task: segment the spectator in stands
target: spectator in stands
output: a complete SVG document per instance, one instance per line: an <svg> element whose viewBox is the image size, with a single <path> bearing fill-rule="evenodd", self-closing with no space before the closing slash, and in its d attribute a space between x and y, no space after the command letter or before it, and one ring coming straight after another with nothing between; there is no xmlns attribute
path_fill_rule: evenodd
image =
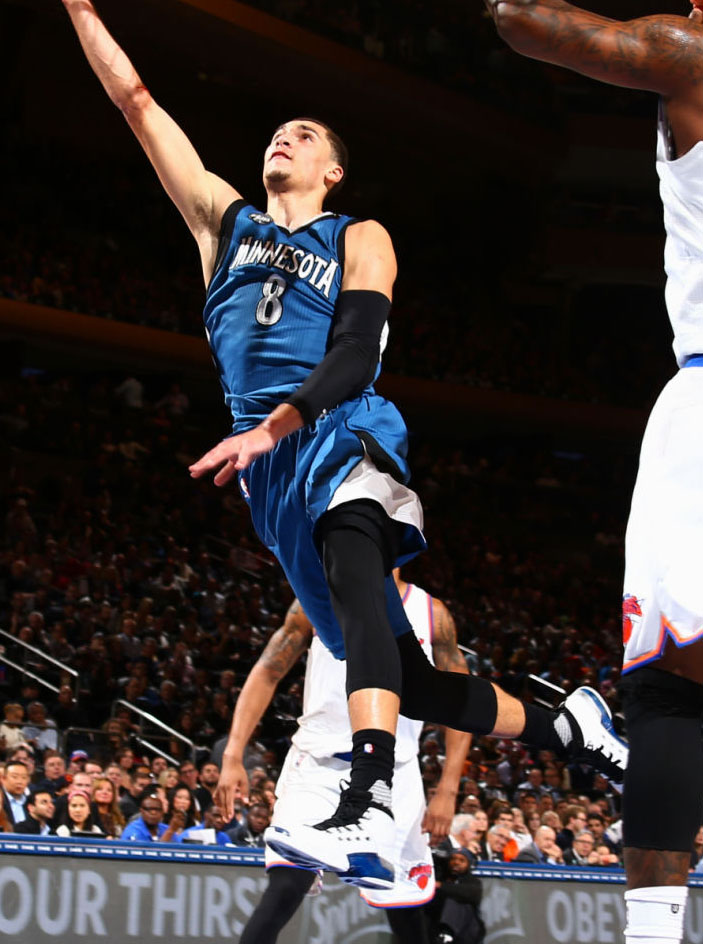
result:
<svg viewBox="0 0 703 944"><path fill-rule="evenodd" d="M185 827L185 819L184 814L176 810L168 827L162 820L164 813L162 803L157 794L149 787L141 794L139 809L140 815L126 825L121 837L122 840L150 842L155 841L171 842L176 841L173 837Z"/></svg>
<svg viewBox="0 0 703 944"><path fill-rule="evenodd" d="M180 837L181 841L197 841L205 843L214 843L218 845L233 845L232 841L229 836L224 830L225 824L221 810L212 803L205 811L202 825L196 825L184 830Z"/></svg>
<svg viewBox="0 0 703 944"><path fill-rule="evenodd" d="M73 775L78 772L83 772L85 769L85 765L88 759L88 755L86 751L82 749L77 749L72 752L69 757L69 763L68 772Z"/></svg>
<svg viewBox="0 0 703 944"><path fill-rule="evenodd" d="M44 778L39 785L50 792L53 797L68 785L66 778L66 766L64 758L59 752L51 750L47 750L44 755L43 763L44 773Z"/></svg>
<svg viewBox="0 0 703 944"><path fill-rule="evenodd" d="M17 833L37 835L53 835L54 833L51 822L55 814L55 807L52 793L46 789L39 787L29 793L26 804L27 817L16 825L14 831Z"/></svg>
<svg viewBox="0 0 703 944"><path fill-rule="evenodd" d="M158 780L159 775L167 769L168 763L166 759L163 756L157 755L152 758L150 766L153 777Z"/></svg>
<svg viewBox="0 0 703 944"><path fill-rule="evenodd" d="M158 784L168 792L169 791L181 782L179 774L178 768L170 766L159 774L157 780Z"/></svg>
<svg viewBox="0 0 703 944"><path fill-rule="evenodd" d="M486 858L489 861L493 861L504 862L503 852L511 837L508 827L504 825L497 824L490 827L487 834L487 842L488 852Z"/></svg>
<svg viewBox="0 0 703 944"><path fill-rule="evenodd" d="M597 845L595 851L599 858L598 865L602 867L621 866L622 862L619 856L615 853L604 843Z"/></svg>
<svg viewBox="0 0 703 944"><path fill-rule="evenodd" d="M565 850L563 854L565 864L570 865L600 865L600 858L595 849L595 844L593 835L588 829L583 829L574 836L571 848Z"/></svg>
<svg viewBox="0 0 703 944"><path fill-rule="evenodd" d="M563 864L563 855L556 841L556 833L550 826L540 826L536 831L533 842L518 854L515 861L519 863L546 864Z"/></svg>
<svg viewBox="0 0 703 944"><path fill-rule="evenodd" d="M124 817L127 822L139 813L140 805L140 799L147 787L152 786L154 782L149 765L138 764L131 768L130 775L130 781L128 791L123 794L119 801L119 805Z"/></svg>
<svg viewBox="0 0 703 944"><path fill-rule="evenodd" d="M113 784L117 793L118 799L122 796L126 789L124 786L123 771L119 764L115 761L111 761L105 768L105 775Z"/></svg>
<svg viewBox="0 0 703 944"><path fill-rule="evenodd" d="M217 765L210 761L205 761L200 768L199 777L200 785L196 788L195 793L196 799L201 810L204 811L210 807L214 801L214 795L219 779L220 771Z"/></svg>
<svg viewBox="0 0 703 944"><path fill-rule="evenodd" d="M168 792L168 807L165 819L166 824L170 822L175 812L183 813L185 820L185 824L183 828L189 828L201 822L201 817L196 805L193 793L185 783L179 783Z"/></svg>
<svg viewBox="0 0 703 944"><path fill-rule="evenodd" d="M56 835L64 838L78 834L90 833L99 836L105 836L104 832L93 820L90 802L90 794L81 790L74 790L69 795L66 811L63 815L59 824L56 829Z"/></svg>
<svg viewBox="0 0 703 944"><path fill-rule="evenodd" d="M15 749L25 742L22 726L24 715L24 709L21 704L14 702L5 703L3 710L4 720L0 727L0 750L4 752L5 756L9 756Z"/></svg>
<svg viewBox="0 0 703 944"><path fill-rule="evenodd" d="M91 795L92 799L91 808L94 820L100 827L108 838L119 838L125 826L125 818L118 804L116 788L112 781L105 777L96 777L92 784Z"/></svg>
<svg viewBox="0 0 703 944"><path fill-rule="evenodd" d="M234 844L240 846L264 847L265 844L263 834L270 824L271 818L271 811L265 802L253 802L248 809L246 824L241 825L228 831L228 835Z"/></svg>
<svg viewBox="0 0 703 944"><path fill-rule="evenodd" d="M93 758L88 758L85 763L84 772L91 778L91 785L97 777L103 776L103 768L101 763Z"/></svg>
<svg viewBox="0 0 703 944"><path fill-rule="evenodd" d="M607 846L611 852L618 856L620 851L618 844L613 841L606 833L606 826L605 819L602 814L595 812L589 811L587 817L587 827L594 837L594 846L597 847L603 844Z"/></svg>
<svg viewBox="0 0 703 944"><path fill-rule="evenodd" d="M586 808L578 804L570 804L565 810L563 818L564 827L557 835L557 843L563 851L572 847L574 835L586 827L587 819Z"/></svg>
<svg viewBox="0 0 703 944"><path fill-rule="evenodd" d="M3 799L3 808L6 816L12 827L26 818L26 803L29 793L30 774L27 766L24 762L17 760L12 760L6 764L2 785Z"/></svg>
<svg viewBox="0 0 703 944"><path fill-rule="evenodd" d="M58 736L55 722L47 716L47 709L43 702L35 700L29 703L27 707L27 722L22 729L25 741L41 754L47 749L56 750L58 742Z"/></svg>

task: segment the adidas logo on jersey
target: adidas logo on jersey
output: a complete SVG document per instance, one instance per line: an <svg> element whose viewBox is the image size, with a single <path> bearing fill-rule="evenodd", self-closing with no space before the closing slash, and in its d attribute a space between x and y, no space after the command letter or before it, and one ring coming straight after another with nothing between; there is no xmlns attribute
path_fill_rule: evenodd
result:
<svg viewBox="0 0 703 944"><path fill-rule="evenodd" d="M249 219L258 224L262 225L266 225L272 223L273 221L272 217L268 214L258 213L257 212L249 214Z"/></svg>

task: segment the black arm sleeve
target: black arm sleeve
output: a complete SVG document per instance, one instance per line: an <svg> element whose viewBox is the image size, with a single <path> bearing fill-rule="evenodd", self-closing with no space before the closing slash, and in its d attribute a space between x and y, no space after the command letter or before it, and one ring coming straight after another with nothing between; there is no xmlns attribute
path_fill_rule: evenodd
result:
<svg viewBox="0 0 703 944"><path fill-rule="evenodd" d="M361 290L348 290L341 293L337 302L329 348L325 356L301 385L286 401L298 409L307 425L314 422L320 414L357 395L372 381L380 358L381 335L390 310L390 300L380 292Z"/></svg>

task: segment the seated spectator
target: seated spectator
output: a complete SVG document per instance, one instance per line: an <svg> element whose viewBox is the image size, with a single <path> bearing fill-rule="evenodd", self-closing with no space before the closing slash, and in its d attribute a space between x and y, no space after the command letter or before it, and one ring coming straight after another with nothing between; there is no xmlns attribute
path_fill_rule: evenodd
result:
<svg viewBox="0 0 703 944"><path fill-rule="evenodd" d="M178 768L170 766L160 773L157 779L157 781L167 792L180 783L180 778Z"/></svg>
<svg viewBox="0 0 703 944"><path fill-rule="evenodd" d="M589 811L587 819L587 828L593 834L595 847L604 844L608 846L609 850L616 855L616 859L620 850L617 843L610 839L606 833L606 822L603 815L599 813Z"/></svg>
<svg viewBox="0 0 703 944"><path fill-rule="evenodd" d="M557 844L555 830L548 826L540 826L536 832L533 842L517 855L515 862L537 864L564 864L564 859L561 850Z"/></svg>
<svg viewBox="0 0 703 944"><path fill-rule="evenodd" d="M14 832L19 833L37 835L53 835L54 833L51 823L55 813L55 807L52 793L47 789L39 787L29 793L26 804L27 818L16 824Z"/></svg>
<svg viewBox="0 0 703 944"><path fill-rule="evenodd" d="M58 735L55 722L47 716L46 706L40 701L34 700L27 707L27 722L22 729L25 741L41 754L47 749L56 750L58 742Z"/></svg>
<svg viewBox="0 0 703 944"><path fill-rule="evenodd" d="M595 851L599 858L598 865L602 867L620 866L622 864L618 855L611 850L609 846L604 843L600 843L596 848Z"/></svg>
<svg viewBox="0 0 703 944"><path fill-rule="evenodd" d="M220 770L216 764L208 760L201 765L199 776L200 784L195 791L196 799L201 810L204 811L214 802L214 793L217 787L220 775Z"/></svg>
<svg viewBox="0 0 703 944"><path fill-rule="evenodd" d="M18 760L12 760L5 765L2 789L3 797L3 807L6 818L12 827L26 819L26 803L29 793L30 774L26 764Z"/></svg>
<svg viewBox="0 0 703 944"><path fill-rule="evenodd" d="M479 910L482 894L481 880L472 874L470 858L465 852L455 851L449 858L445 872L440 871L437 877L437 889L434 899L427 907L434 941L450 941L456 944L477 944L484 939L485 929Z"/></svg>
<svg viewBox="0 0 703 944"><path fill-rule="evenodd" d="M487 861L505 862L503 852L510 839L510 831L507 826L500 824L495 824L488 830L487 837Z"/></svg>
<svg viewBox="0 0 703 944"><path fill-rule="evenodd" d="M56 829L56 835L66 838L72 836L89 833L98 836L105 836L104 832L93 820L91 812L90 795L80 790L74 790L68 797L67 809Z"/></svg>
<svg viewBox="0 0 703 944"><path fill-rule="evenodd" d="M91 779L89 775L82 771L74 774L67 792L59 792L54 798L55 812L52 824L55 829L66 817L69 797L71 793L78 791L90 795L91 787Z"/></svg>
<svg viewBox="0 0 703 944"><path fill-rule="evenodd" d="M94 819L108 838L119 838L125 826L125 819L117 800L117 791L113 782L106 777L98 777L93 781L91 791L92 801L91 808Z"/></svg>
<svg viewBox="0 0 703 944"><path fill-rule="evenodd" d="M224 830L225 823L221 810L212 803L204 812L202 825L196 825L184 830L180 836L182 842L200 842L204 844L233 845L232 841L229 836Z"/></svg>
<svg viewBox="0 0 703 944"><path fill-rule="evenodd" d="M86 763L88 759L88 755L86 751L82 749L77 749L72 752L69 757L69 761L68 772L73 775L75 773L84 771Z"/></svg>
<svg viewBox="0 0 703 944"><path fill-rule="evenodd" d="M25 743L25 739L22 728L22 724L24 716L24 708L20 703L10 702L4 705L3 711L4 719L2 724L0 724L0 748L8 758L16 748Z"/></svg>
<svg viewBox="0 0 703 944"><path fill-rule="evenodd" d="M123 785L123 772L121 767L116 761L112 761L105 767L105 775L113 784L117 792L118 798L122 796L126 789Z"/></svg>
<svg viewBox="0 0 703 944"><path fill-rule="evenodd" d="M68 785L66 777L66 766L65 761L62 755L56 751L51 750L47 750L44 755L43 763L44 771L44 778L38 785L49 791L53 797Z"/></svg>
<svg viewBox="0 0 703 944"><path fill-rule="evenodd" d="M129 790L119 799L119 805L124 817L128 821L138 815L140 807L139 805L140 799L145 789L153 784L153 778L150 769L148 765L136 765L131 768L129 782Z"/></svg>
<svg viewBox="0 0 703 944"><path fill-rule="evenodd" d="M228 831L228 835L233 843L239 846L264 847L265 844L263 834L270 824L271 818L271 811L265 802L254 802L249 807L246 823Z"/></svg>
<svg viewBox="0 0 703 944"><path fill-rule="evenodd" d="M573 840L576 833L580 832L586 826L587 816L585 807L578 804L572 804L566 807L562 820L565 824L563 829L557 835L557 843L563 851L572 847Z"/></svg>
<svg viewBox="0 0 703 944"><path fill-rule="evenodd" d="M147 842L156 841L170 842L178 841L175 837L177 833L181 832L185 824L185 815L176 810L169 825L163 822L164 812L162 802L151 786L141 794L139 809L140 815L127 824L121 836L122 840Z"/></svg>
<svg viewBox="0 0 703 944"><path fill-rule="evenodd" d="M91 780L91 784L96 778L103 776L103 768L100 762L92 758L88 758L85 763L84 772L88 774Z"/></svg>
<svg viewBox="0 0 703 944"><path fill-rule="evenodd" d="M577 833L574 838L571 849L564 850L564 862L568 865L600 865L600 858L595 850L595 843L593 835L589 830L585 829Z"/></svg>
<svg viewBox="0 0 703 944"><path fill-rule="evenodd" d="M164 820L167 824L170 823L173 817L176 812L183 814L184 824L180 829L192 827L200 823L201 819L195 803L195 799L190 789L183 783L179 783L168 792L168 808Z"/></svg>

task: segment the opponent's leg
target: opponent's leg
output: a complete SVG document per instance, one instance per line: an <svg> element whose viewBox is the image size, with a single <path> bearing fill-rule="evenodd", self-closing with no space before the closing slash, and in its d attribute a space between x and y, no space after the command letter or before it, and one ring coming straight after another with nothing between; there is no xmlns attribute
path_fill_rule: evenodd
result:
<svg viewBox="0 0 703 944"><path fill-rule="evenodd" d="M393 933L393 944L430 944L429 931L424 906L402 908L386 908L387 919Z"/></svg>
<svg viewBox="0 0 703 944"><path fill-rule="evenodd" d="M682 941L690 854L693 839L703 819L703 745L701 737L701 719L703 715L703 686L666 672L647 667L631 672L622 683L630 751L623 802L623 822L625 851L627 923L625 937L627 944L676 944Z"/></svg>
<svg viewBox="0 0 703 944"><path fill-rule="evenodd" d="M244 929L240 938L240 944L275 944L281 931L293 916L303 901L313 882L316 873L310 870L288 867L274 867L267 870L268 885Z"/></svg>

